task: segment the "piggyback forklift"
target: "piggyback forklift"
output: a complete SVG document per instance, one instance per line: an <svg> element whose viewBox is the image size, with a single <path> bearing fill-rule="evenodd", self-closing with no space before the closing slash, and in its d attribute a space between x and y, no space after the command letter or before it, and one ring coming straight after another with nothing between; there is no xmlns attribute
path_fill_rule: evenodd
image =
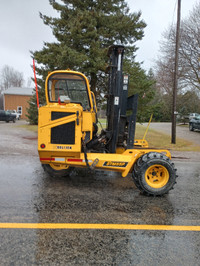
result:
<svg viewBox="0 0 200 266"><path fill-rule="evenodd" d="M149 149L144 141L140 140L134 140L136 123L137 101L138 95L133 95L128 98L128 87L129 79L128 75L123 74L122 68L124 51L124 46L116 45L109 48L110 65L109 68L109 79L107 99L107 127L98 134L97 108L94 93L90 90L89 81L82 73L69 70L52 71L47 77L45 85L46 100L47 105L39 108L38 139L38 148L40 160L44 169L52 176L67 176L74 167L115 171L121 173L122 177L126 177L130 173L132 173L134 183L138 189L148 195L162 195L168 192L173 187L176 182L176 170L171 160L171 153L167 150Z"/></svg>

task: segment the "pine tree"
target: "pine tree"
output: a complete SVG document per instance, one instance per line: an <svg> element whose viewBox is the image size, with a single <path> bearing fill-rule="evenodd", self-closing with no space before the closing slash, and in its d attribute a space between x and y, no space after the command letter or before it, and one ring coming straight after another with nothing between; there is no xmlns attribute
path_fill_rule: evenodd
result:
<svg viewBox="0 0 200 266"><path fill-rule="evenodd" d="M154 113L154 106L151 101L155 95L156 90L155 85L156 82L151 69L150 68L149 73L146 74L145 70L143 70L139 63L135 63L129 62L126 61L124 71L129 74L130 78L129 83L129 96L137 93L139 97L138 96L138 100L137 121L148 121L150 117L151 113Z"/></svg>
<svg viewBox="0 0 200 266"><path fill-rule="evenodd" d="M142 39L144 32L145 22L141 20L141 13L131 13L125 0L109 0L105 1L97 0L62 0L59 3L54 0L49 0L50 5L59 13L59 17L54 18L41 14L40 15L46 25L51 27L53 34L58 42L44 44L43 50L32 52L37 64L36 68L37 74L42 78L38 79L38 84L44 95L44 82L49 70L50 71L61 69L70 69L82 72L89 78L92 91L96 94L97 101L100 100L101 94L105 89L107 85L106 80L106 70L108 59L107 54L107 50L110 45L117 44L122 44L126 46L126 59L130 67L134 64L135 55L136 49L135 42Z"/></svg>
<svg viewBox="0 0 200 266"><path fill-rule="evenodd" d="M27 108L27 112L26 116L28 120L31 125L37 125L38 123L38 111L36 95L36 91L34 90L35 92L28 102L29 104L29 108ZM44 89L40 88L38 88L38 93L40 106L41 105L45 103L45 93Z"/></svg>
<svg viewBox="0 0 200 266"><path fill-rule="evenodd" d="M38 111L36 101L36 94L34 94L30 99L28 102L29 106L29 108L27 108L27 112L26 117L27 117L29 122L31 125L35 125L38 124Z"/></svg>

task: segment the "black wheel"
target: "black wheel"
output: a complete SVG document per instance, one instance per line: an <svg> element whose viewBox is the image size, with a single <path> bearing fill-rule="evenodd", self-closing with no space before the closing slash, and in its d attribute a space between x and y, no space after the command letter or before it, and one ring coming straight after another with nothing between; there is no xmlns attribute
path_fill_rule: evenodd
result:
<svg viewBox="0 0 200 266"><path fill-rule="evenodd" d="M141 190L141 187L138 180L138 175L142 161L142 157L141 157L136 161L138 162L134 165L134 169L132 175L134 183L137 188Z"/></svg>
<svg viewBox="0 0 200 266"><path fill-rule="evenodd" d="M154 195L152 196L162 195L168 193L173 187L176 183L176 177L177 179L176 170L173 164L168 157L163 154L155 152L151 152L146 154L145 154L138 159L134 167L133 174L133 179L136 186L139 189L144 193L148 195Z"/></svg>
<svg viewBox="0 0 200 266"><path fill-rule="evenodd" d="M193 124L191 123L189 123L189 129L190 131L194 131Z"/></svg>
<svg viewBox="0 0 200 266"><path fill-rule="evenodd" d="M9 123L9 120L6 120L6 123Z"/></svg>
<svg viewBox="0 0 200 266"><path fill-rule="evenodd" d="M57 165L49 164L42 164L42 166L45 172L46 171L50 176L55 177L62 177L69 176L69 175L73 169L72 167L64 168L60 170L60 167L55 166Z"/></svg>
<svg viewBox="0 0 200 266"><path fill-rule="evenodd" d="M16 119L13 119L13 123L17 122L16 121Z"/></svg>

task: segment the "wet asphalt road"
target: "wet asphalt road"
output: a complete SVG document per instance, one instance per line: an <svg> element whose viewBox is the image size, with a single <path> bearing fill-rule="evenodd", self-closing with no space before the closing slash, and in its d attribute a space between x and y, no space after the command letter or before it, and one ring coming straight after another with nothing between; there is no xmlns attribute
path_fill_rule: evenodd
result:
<svg viewBox="0 0 200 266"><path fill-rule="evenodd" d="M50 178L44 173L37 156L37 143L36 134L19 127L15 124L0 122L0 223L88 223L175 225L200 225L200 156L191 159L189 153L186 159L174 159L179 175L177 186L168 194L163 197L144 197L135 187L130 176L124 179L115 173L97 171L93 173L83 170L74 171L69 178ZM200 232L186 231L107 230L55 229L0 229L0 265L142 265L200 265Z"/></svg>

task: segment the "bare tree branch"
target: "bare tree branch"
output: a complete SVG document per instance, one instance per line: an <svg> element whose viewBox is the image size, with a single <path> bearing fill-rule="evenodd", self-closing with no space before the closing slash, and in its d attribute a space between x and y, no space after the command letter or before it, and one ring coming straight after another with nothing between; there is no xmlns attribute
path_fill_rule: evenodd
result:
<svg viewBox="0 0 200 266"><path fill-rule="evenodd" d="M1 69L0 76L0 88L3 90L5 90L11 87L19 87L23 86L24 82L23 73L18 71L11 67L7 65L6 65Z"/></svg>

